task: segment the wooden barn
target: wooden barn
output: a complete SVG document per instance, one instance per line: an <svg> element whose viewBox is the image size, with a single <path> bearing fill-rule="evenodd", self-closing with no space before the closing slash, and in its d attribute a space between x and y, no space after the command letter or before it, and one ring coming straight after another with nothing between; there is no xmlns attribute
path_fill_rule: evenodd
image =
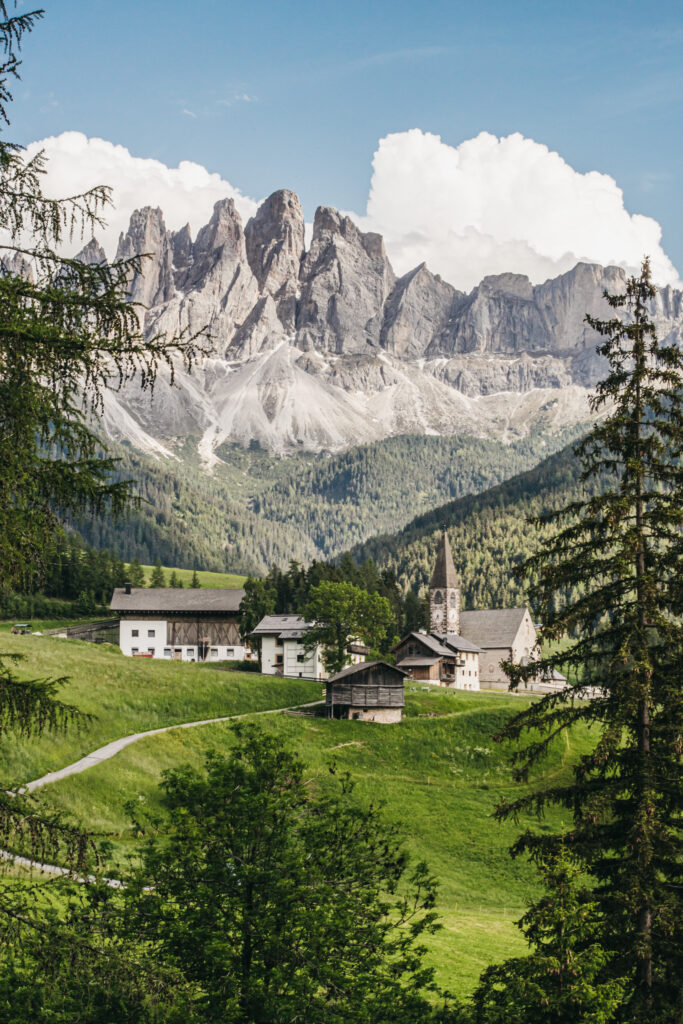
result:
<svg viewBox="0 0 683 1024"><path fill-rule="evenodd" d="M326 686L326 710L328 718L349 719L389 724L401 721L404 704L404 682L407 672L382 661L374 661L348 666L328 680Z"/></svg>

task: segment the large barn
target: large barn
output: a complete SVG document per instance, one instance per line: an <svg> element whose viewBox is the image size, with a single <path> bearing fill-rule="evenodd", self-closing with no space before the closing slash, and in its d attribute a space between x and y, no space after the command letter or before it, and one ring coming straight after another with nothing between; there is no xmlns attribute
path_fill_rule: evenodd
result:
<svg viewBox="0 0 683 1024"><path fill-rule="evenodd" d="M242 660L246 653L240 630L240 606L245 591L241 589L182 588L135 588L127 584L122 588L115 588L110 605L111 610L119 615L119 641L122 652L128 656L173 659L197 662L231 660Z"/></svg>

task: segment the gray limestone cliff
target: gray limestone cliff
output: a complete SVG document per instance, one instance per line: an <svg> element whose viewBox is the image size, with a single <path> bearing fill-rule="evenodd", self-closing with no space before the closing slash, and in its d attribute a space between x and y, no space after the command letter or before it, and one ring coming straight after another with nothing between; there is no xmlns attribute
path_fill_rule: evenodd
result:
<svg viewBox="0 0 683 1024"><path fill-rule="evenodd" d="M121 397L122 419L132 416L151 437L169 440L201 434L200 453L208 461L224 439L256 440L274 450L339 448L401 432L461 432L500 437L519 436L540 422L550 429L588 417L588 391L605 371L596 349L597 337L585 321L586 312L601 317L611 314L602 293L623 291L626 275L622 269L581 263L565 274L534 286L524 275L509 273L486 277L468 294L458 291L422 264L396 280L380 235L362 232L353 220L326 206L316 211L310 248L305 251L303 210L296 194L282 189L265 200L244 227L232 198L216 202L211 218L193 238L189 225L168 233L161 210L148 207L135 211L116 253L121 259L149 252L139 273L131 275L131 298L145 306L146 332L208 332L214 353L189 376L178 373L179 388L159 386L155 405L133 388ZM651 308L660 337L683 344L683 294L670 286L658 292ZM99 262L105 255L94 239L80 253L86 262Z"/></svg>

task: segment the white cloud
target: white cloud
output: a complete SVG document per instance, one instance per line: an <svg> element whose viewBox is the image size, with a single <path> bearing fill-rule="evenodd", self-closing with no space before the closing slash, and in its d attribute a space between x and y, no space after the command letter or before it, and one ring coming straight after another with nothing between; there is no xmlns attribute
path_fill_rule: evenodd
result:
<svg viewBox="0 0 683 1024"><path fill-rule="evenodd" d="M500 139L485 132L452 148L439 137L416 129L381 138L373 160L373 176L365 216L352 215L362 228L383 234L394 269L401 275L422 262L460 289L471 289L483 276L510 271L527 274L535 283L564 272L580 260L638 268L644 254L650 255L657 284L678 283L678 273L661 246L661 228L654 219L626 211L622 192L610 176L593 171L582 175L547 147L516 133ZM108 228L95 232L110 257L114 254L119 233L127 228L131 211L145 205L160 206L168 228L176 230L189 221L194 235L209 220L215 201L231 195L245 223L259 205L225 180L196 163L184 161L172 169L157 160L135 157L125 148L75 131L30 144L29 155L43 148L49 160L44 186L48 195L63 196L103 183L113 187L114 207L107 212Z"/></svg>
<svg viewBox="0 0 683 1024"><path fill-rule="evenodd" d="M113 206L105 211L107 229L97 229L95 233L110 258L115 254L119 233L127 229L130 216L134 209L147 205L158 206L162 209L167 228L176 230L189 221L193 234L210 219L215 201L231 196L244 222L256 211L258 204L215 173L211 173L197 163L183 161L175 168L169 168L158 160L135 157L124 147L98 138L88 138L80 132L67 132L30 144L27 148L28 156L44 149L47 160L47 173L43 180L45 194L55 197L71 195L98 185L109 185L113 190ZM80 241L71 247L74 252L84 244Z"/></svg>
<svg viewBox="0 0 683 1024"><path fill-rule="evenodd" d="M645 254L651 257L654 278L659 285L678 283L679 274L661 247L661 227L654 219L626 211L622 191L611 176L597 172L578 173L554 151L517 133L500 139L486 132L455 147L443 143L440 137L416 129L383 137L374 156L371 188L365 217L355 217L364 229L382 233L394 267L401 275L425 260L429 268L460 289L469 289L485 275L512 271L526 274L536 283L570 269L578 260L619 265L636 270Z"/></svg>

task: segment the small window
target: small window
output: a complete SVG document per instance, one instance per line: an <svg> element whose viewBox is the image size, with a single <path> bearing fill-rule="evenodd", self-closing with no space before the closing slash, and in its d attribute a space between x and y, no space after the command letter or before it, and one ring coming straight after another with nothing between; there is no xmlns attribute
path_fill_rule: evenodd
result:
<svg viewBox="0 0 683 1024"><path fill-rule="evenodd" d="M148 638L155 638L155 630L153 629L148 629Z"/></svg>
<svg viewBox="0 0 683 1024"><path fill-rule="evenodd" d="M147 652L153 654L155 653L155 648L152 647L147 649Z"/></svg>
<svg viewBox="0 0 683 1024"><path fill-rule="evenodd" d="M139 649L137 647L133 647L131 650L131 652L133 655L138 654Z"/></svg>
<svg viewBox="0 0 683 1024"><path fill-rule="evenodd" d="M211 656L213 656L217 657L218 655L218 648L214 647L212 647L211 649L210 647L210 652Z"/></svg>
<svg viewBox="0 0 683 1024"><path fill-rule="evenodd" d="M233 658L235 653L233 648L228 648L226 652L227 656L228 659Z"/></svg>
<svg viewBox="0 0 683 1024"><path fill-rule="evenodd" d="M164 649L163 653L164 657L171 657L172 653L172 649L170 648L164 648Z"/></svg>
<svg viewBox="0 0 683 1024"><path fill-rule="evenodd" d="M194 655L194 648L190 647L188 647L187 650L187 654L189 657L193 657Z"/></svg>
<svg viewBox="0 0 683 1024"><path fill-rule="evenodd" d="M132 629L131 634L132 637L138 637L139 635L139 630L137 629Z"/></svg>
<svg viewBox="0 0 683 1024"><path fill-rule="evenodd" d="M282 665L283 663L283 655L281 654L276 654L275 661L276 665Z"/></svg>
<svg viewBox="0 0 683 1024"><path fill-rule="evenodd" d="M298 663L302 663L306 660L304 654L298 654L297 657L297 661Z"/></svg>

